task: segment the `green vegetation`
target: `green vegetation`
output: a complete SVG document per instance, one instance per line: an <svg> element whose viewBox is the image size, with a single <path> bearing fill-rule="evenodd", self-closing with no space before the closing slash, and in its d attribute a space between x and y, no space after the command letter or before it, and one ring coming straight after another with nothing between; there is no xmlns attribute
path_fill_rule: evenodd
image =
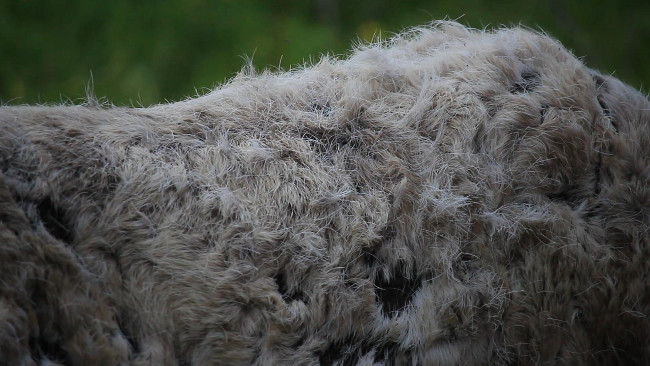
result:
<svg viewBox="0 0 650 366"><path fill-rule="evenodd" d="M578 56L584 56L587 64L606 73L611 73L638 88L647 88L650 81L650 25L646 18L650 13L650 2L533 0L519 1L470 0L463 2L448 0L378 0L312 0L308 1L288 0L177 0L103 1L5 0L0 2L0 104L55 103L83 98L92 74L95 94L119 105L146 105L181 99L201 93L231 78L244 64L247 57L251 57L256 68L288 68L316 60L323 54L345 55L352 42L369 39L379 32L384 37L408 27L443 18L454 19L476 28L521 24L531 28L543 30L560 40Z"/></svg>

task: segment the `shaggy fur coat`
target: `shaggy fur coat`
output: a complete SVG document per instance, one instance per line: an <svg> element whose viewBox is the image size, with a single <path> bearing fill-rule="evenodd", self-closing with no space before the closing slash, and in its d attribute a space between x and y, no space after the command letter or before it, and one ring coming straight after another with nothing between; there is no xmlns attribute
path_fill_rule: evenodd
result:
<svg viewBox="0 0 650 366"><path fill-rule="evenodd" d="M121 108L90 103L74 106L5 106L0 109L0 364L9 365L579 365L648 364L650 357L650 105L643 95L613 78L591 71L555 40L520 28L478 32L449 21L403 33L385 42L357 48L345 61L325 57L315 65L280 73L243 73L204 97L147 108Z"/></svg>

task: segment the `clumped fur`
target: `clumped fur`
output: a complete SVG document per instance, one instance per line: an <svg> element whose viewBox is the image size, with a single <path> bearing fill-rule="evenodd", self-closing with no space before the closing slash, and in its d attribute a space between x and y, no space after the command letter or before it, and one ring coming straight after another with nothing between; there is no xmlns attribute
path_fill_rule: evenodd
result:
<svg viewBox="0 0 650 366"><path fill-rule="evenodd" d="M650 110L646 97L613 78L588 69L554 39L519 28L479 32L449 21L403 33L385 42L358 47L346 60L324 58L315 65L289 72L243 73L204 97L142 109L104 106L5 106L0 109L0 362L13 365L525 365L643 365L650 361Z"/></svg>

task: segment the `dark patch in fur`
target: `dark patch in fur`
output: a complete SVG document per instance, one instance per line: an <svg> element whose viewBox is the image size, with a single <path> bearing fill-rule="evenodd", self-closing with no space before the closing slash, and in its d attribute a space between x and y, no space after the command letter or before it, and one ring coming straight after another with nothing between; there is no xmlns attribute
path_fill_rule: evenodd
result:
<svg viewBox="0 0 650 366"><path fill-rule="evenodd" d="M191 366L192 364L191 360L181 357L177 357L177 359L176 359L179 366Z"/></svg>
<svg viewBox="0 0 650 366"><path fill-rule="evenodd" d="M611 110L605 100L603 95L609 92L609 88L605 79L599 75L595 74L592 76L598 92L597 99L598 103L602 110L604 116L606 116L610 121L610 122L617 133L619 132L618 124Z"/></svg>
<svg viewBox="0 0 650 366"><path fill-rule="evenodd" d="M291 346L291 347L293 350L297 350L302 347L305 343L305 341L306 341L304 337L301 337L295 341Z"/></svg>
<svg viewBox="0 0 650 366"><path fill-rule="evenodd" d="M336 364L343 366L354 366L359 359L371 352L375 350L373 362L382 362L388 365L394 365L397 357L399 345L394 342L388 342L381 344L377 344L367 341L361 342L355 341L352 337L348 337L344 341L332 343L323 353L319 355L319 361L321 366L330 366ZM407 358L409 356L407 351Z"/></svg>
<svg viewBox="0 0 650 366"><path fill-rule="evenodd" d="M322 114L327 117L331 116L333 112L333 110L329 102L328 102L324 104L318 103L313 103L311 107L314 112Z"/></svg>
<svg viewBox="0 0 650 366"><path fill-rule="evenodd" d="M511 93L515 94L532 92L540 85L539 74L533 71L523 71L521 74L521 80L516 82L511 90Z"/></svg>
<svg viewBox="0 0 650 366"><path fill-rule="evenodd" d="M362 147L362 141L350 131L337 131L320 128L311 128L302 132L301 135L319 155L329 155L328 149L332 149L334 145L338 150L346 148L358 149Z"/></svg>
<svg viewBox="0 0 650 366"><path fill-rule="evenodd" d="M343 366L354 365L353 361L354 357L354 351L350 351L353 348L351 344L348 344L353 341L349 338L344 341L330 344L326 351L319 355L319 362L321 366L329 366L334 365L335 362L338 362L338 364Z"/></svg>
<svg viewBox="0 0 650 366"><path fill-rule="evenodd" d="M420 277L415 272L405 275L401 269L396 270L391 278L387 279L380 275L375 279L376 295L377 301L381 304L383 313L391 317L395 316L409 305L415 292L421 287L422 281Z"/></svg>
<svg viewBox="0 0 650 366"><path fill-rule="evenodd" d="M282 271L278 271L274 277L274 281L275 281L278 287L278 291L279 291L282 297L285 302L300 301L305 301L304 294L299 290L294 288L290 290L287 284L286 274Z"/></svg>
<svg viewBox="0 0 650 366"><path fill-rule="evenodd" d="M303 139L307 140L314 149L320 153L324 153L326 149L336 148L336 150L341 150L345 148L350 148L356 150L362 149L367 147L364 143L362 135L359 131L369 127L364 117L366 112L364 108L360 108L346 124L336 129L328 129L317 126L309 126L300 133Z"/></svg>
<svg viewBox="0 0 650 366"><path fill-rule="evenodd" d="M130 328L126 325L131 322L130 315L121 313L118 312L115 320L122 333L124 337L127 341L133 354L136 354L140 352L140 345L137 338L132 334L131 335ZM123 276L123 272L120 265L119 273Z"/></svg>
<svg viewBox="0 0 650 366"><path fill-rule="evenodd" d="M114 174L108 174L106 178L105 192L109 195L113 195L115 191L120 185L122 183L122 179L118 176ZM108 163L105 164L108 165Z"/></svg>
<svg viewBox="0 0 650 366"><path fill-rule="evenodd" d="M601 76L597 74L592 74L592 77L596 86L596 91L597 89L599 93L609 93L609 85L607 85L607 81Z"/></svg>
<svg viewBox="0 0 650 366"><path fill-rule="evenodd" d="M619 130L618 124L616 120L613 115L611 110L606 103L602 95L598 95L597 98L599 104L601 108L604 115L609 119L612 126L618 134Z"/></svg>
<svg viewBox="0 0 650 366"><path fill-rule="evenodd" d="M542 105L542 106L540 110L540 125L544 123L549 106L547 105Z"/></svg>
<svg viewBox="0 0 650 366"><path fill-rule="evenodd" d="M476 129L474 136L472 140L472 152L475 153L479 153L483 151L483 147L485 140L485 127L484 123L479 123Z"/></svg>
<svg viewBox="0 0 650 366"><path fill-rule="evenodd" d="M47 360L53 362L67 364L67 353L62 349L60 344L48 341L48 340L41 336L42 337L30 337L29 342L30 349L32 350L32 355L39 355L42 357L37 361L43 361Z"/></svg>
<svg viewBox="0 0 650 366"><path fill-rule="evenodd" d="M59 320L53 311L53 308L43 304L48 304L48 298L51 296L56 296L56 294L51 294L52 288L52 284L40 279L38 280L30 281L32 285L31 288L30 301L36 305L34 315L36 316L37 326L30 334L29 345L32 351L32 355L36 355L40 356L39 361L43 361L48 360L67 364L68 358L68 352L65 351L60 343L63 339L61 332L66 330L60 329Z"/></svg>
<svg viewBox="0 0 650 366"><path fill-rule="evenodd" d="M594 185L594 196L598 196L600 194L601 190L601 181L602 159L602 153L598 151L598 155L596 163L594 169L595 180Z"/></svg>
<svg viewBox="0 0 650 366"><path fill-rule="evenodd" d="M570 205L569 206L573 207L577 200L581 199L580 195L577 195L576 192L579 189L576 186L570 185L558 191L559 192L547 193L546 196L552 201L565 203Z"/></svg>
<svg viewBox="0 0 650 366"><path fill-rule="evenodd" d="M359 180L357 179L356 178L353 182L353 187L354 185L355 190L358 194L362 194L364 190L365 186L365 184Z"/></svg>
<svg viewBox="0 0 650 366"><path fill-rule="evenodd" d="M470 253L466 253L464 252L460 254L460 261L463 262L471 262L475 260L476 260L476 256Z"/></svg>
<svg viewBox="0 0 650 366"><path fill-rule="evenodd" d="M372 268L375 264L377 260L377 248L378 247L374 246L373 247L365 248L362 251L362 258L364 263L370 268Z"/></svg>
<svg viewBox="0 0 650 366"><path fill-rule="evenodd" d="M381 237L381 241L384 242L392 240L397 234L397 230L395 225L394 224L390 224L383 227L380 232Z"/></svg>
<svg viewBox="0 0 650 366"><path fill-rule="evenodd" d="M362 248L362 258L364 263L370 268L371 268L376 264L379 259L378 254L379 249L383 246L383 244L392 240L397 234L397 230L393 224L389 224L384 227L380 230L380 237L372 242L369 247Z"/></svg>
<svg viewBox="0 0 650 366"><path fill-rule="evenodd" d="M72 240L72 232L69 227L63 211L59 207L55 206L49 198L46 198L40 202L37 207L39 215L44 226L51 235L57 239L65 243L70 243Z"/></svg>
<svg viewBox="0 0 650 366"><path fill-rule="evenodd" d="M344 349L348 349L349 345L346 344L349 339L345 341L340 343L334 343L330 344L328 348L323 352L319 356L319 362L321 366L330 366L334 364L334 362L340 361L340 359L344 356ZM345 359L343 365L346 365ZM349 358L346 357L346 361ZM349 355L345 355L346 356L350 356Z"/></svg>
<svg viewBox="0 0 650 366"><path fill-rule="evenodd" d="M388 364L394 364L390 361L395 361L396 356L399 344L392 342L387 342L376 349L373 361L376 362L385 362ZM408 357L408 352L407 355Z"/></svg>
<svg viewBox="0 0 650 366"><path fill-rule="evenodd" d="M294 151L290 150L284 150L279 153L281 159L294 162L299 166L305 168L307 167L307 165L303 160L302 156L298 153Z"/></svg>
<svg viewBox="0 0 650 366"><path fill-rule="evenodd" d="M604 115L607 117L611 117L611 111L605 102L603 96L598 94L597 99L602 110Z"/></svg>

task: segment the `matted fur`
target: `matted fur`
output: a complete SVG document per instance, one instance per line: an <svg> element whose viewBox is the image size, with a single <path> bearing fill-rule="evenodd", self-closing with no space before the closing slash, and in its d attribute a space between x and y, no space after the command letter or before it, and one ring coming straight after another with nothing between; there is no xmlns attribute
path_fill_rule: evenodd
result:
<svg viewBox="0 0 650 366"><path fill-rule="evenodd" d="M95 106L1 107L0 120L0 359L7 365L212 365L373 365L421 365L646 364L650 358L650 186L650 104L644 96L615 79L591 71L553 39L518 28L484 32L445 22L407 32L383 43L359 47L346 61L325 58L315 65L286 73L243 74L203 97L149 108L123 108Z"/></svg>

